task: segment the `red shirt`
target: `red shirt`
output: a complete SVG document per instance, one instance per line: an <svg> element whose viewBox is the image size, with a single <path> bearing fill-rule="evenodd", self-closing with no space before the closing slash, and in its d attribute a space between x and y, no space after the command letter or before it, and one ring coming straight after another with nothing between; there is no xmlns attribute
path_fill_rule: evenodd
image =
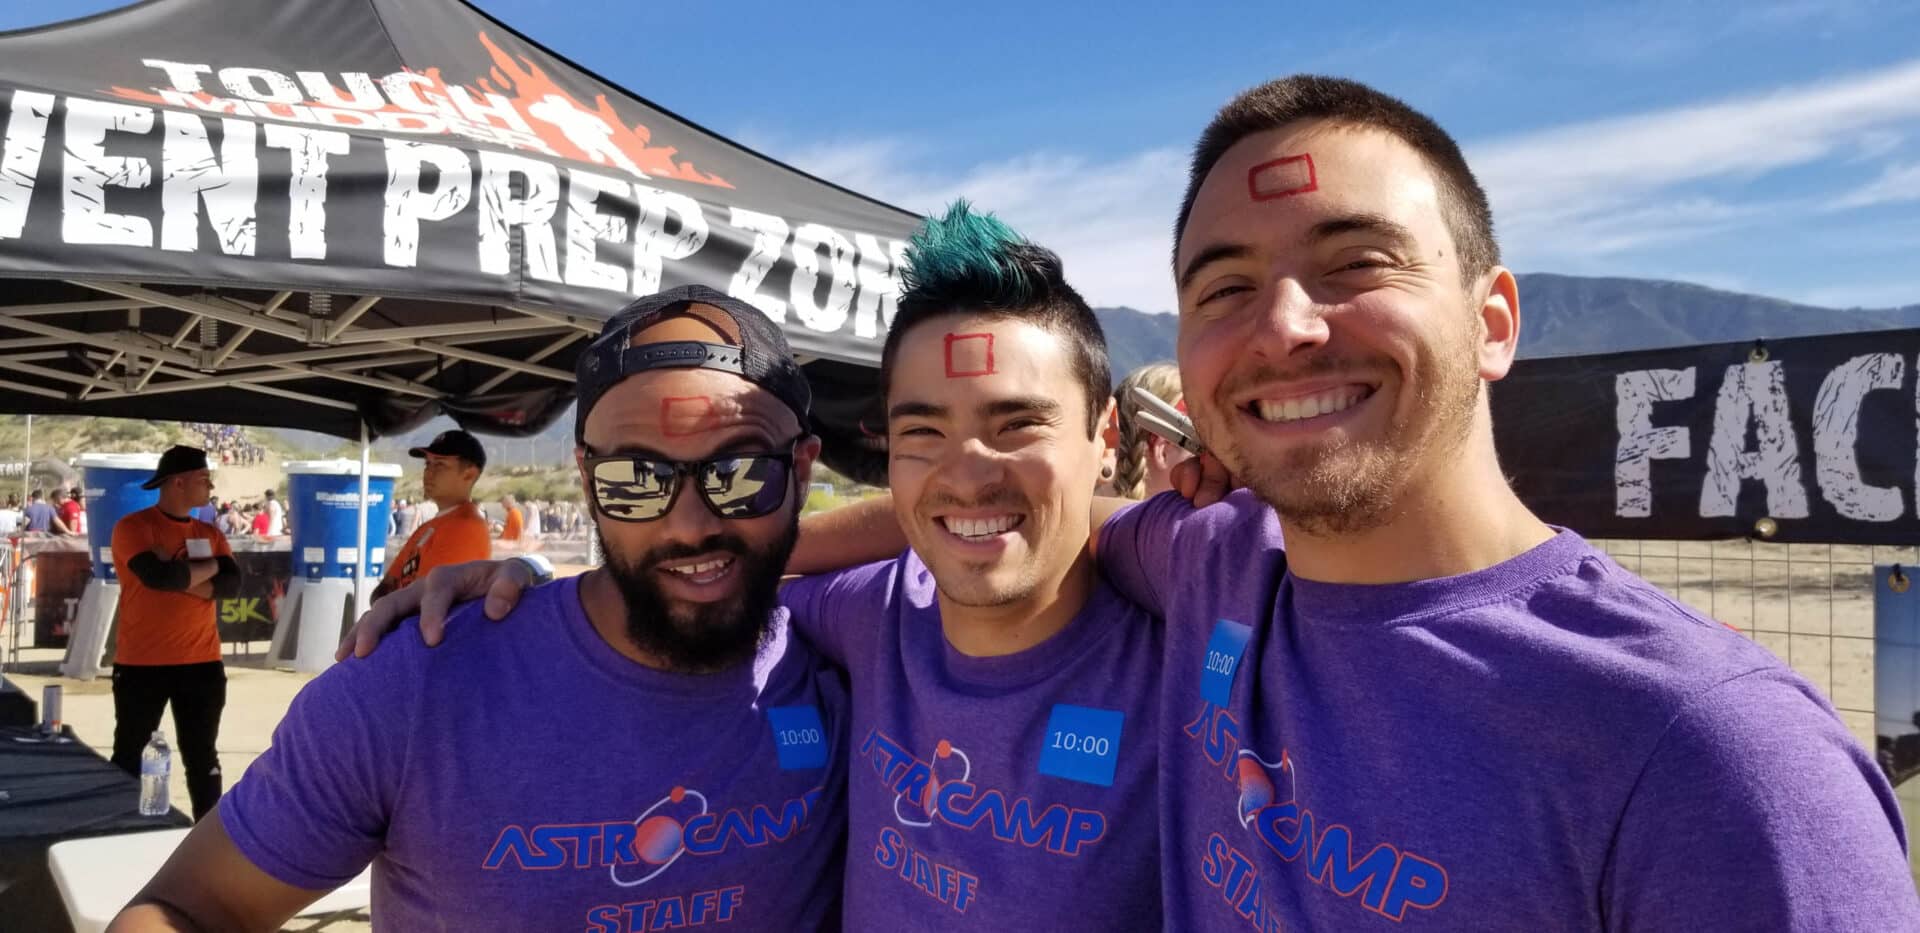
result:
<svg viewBox="0 0 1920 933"><path fill-rule="evenodd" d="M269 528L270 516L264 510L257 513L252 521L252 531L257 536L266 536Z"/></svg>

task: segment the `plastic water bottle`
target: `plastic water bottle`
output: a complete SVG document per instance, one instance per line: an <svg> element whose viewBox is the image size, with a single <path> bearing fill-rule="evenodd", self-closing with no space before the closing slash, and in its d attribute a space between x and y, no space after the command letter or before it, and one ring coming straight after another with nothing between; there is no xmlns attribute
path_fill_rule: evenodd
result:
<svg viewBox="0 0 1920 933"><path fill-rule="evenodd" d="M165 816L170 812L169 787L171 753L162 730L156 730L141 754L139 813L143 816Z"/></svg>

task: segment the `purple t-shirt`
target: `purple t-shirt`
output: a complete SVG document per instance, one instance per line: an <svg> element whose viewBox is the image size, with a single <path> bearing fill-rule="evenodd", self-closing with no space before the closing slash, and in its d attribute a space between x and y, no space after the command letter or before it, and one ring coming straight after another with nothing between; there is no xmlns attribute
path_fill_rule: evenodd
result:
<svg viewBox="0 0 1920 933"><path fill-rule="evenodd" d="M1160 853L1156 806L1159 671L1163 650L1161 623L1101 583L1066 628L1033 648L1002 657L969 657L952 648L943 634L934 581L911 550L898 559L790 583L782 593L796 626L824 655L848 668L852 686L846 924L849 930L1107 930L1159 928Z"/></svg>
<svg viewBox="0 0 1920 933"><path fill-rule="evenodd" d="M377 927L395 930L570 930L606 933L725 925L725 929L812 929L833 923L840 895L845 823L846 697L837 674L825 668L777 614L774 638L752 665L710 676L679 675L648 668L621 656L596 633L579 605L577 577L526 591L507 625L486 624L474 602L453 613L444 645L428 650L410 620L370 657L337 664L302 690L264 753L219 805L226 829L247 859L282 882L308 889L334 888L373 863L372 913Z"/></svg>
<svg viewBox="0 0 1920 933"><path fill-rule="evenodd" d="M1168 622L1160 815L1167 843L1168 928L1186 930L1916 930L1920 921L1898 810L1886 780L1816 691L1760 646L1678 604L1568 531L1483 572L1398 585L1330 585L1288 575L1275 513L1244 490L1201 512L1169 494L1123 511L1102 529L1100 560L1117 587Z"/></svg>

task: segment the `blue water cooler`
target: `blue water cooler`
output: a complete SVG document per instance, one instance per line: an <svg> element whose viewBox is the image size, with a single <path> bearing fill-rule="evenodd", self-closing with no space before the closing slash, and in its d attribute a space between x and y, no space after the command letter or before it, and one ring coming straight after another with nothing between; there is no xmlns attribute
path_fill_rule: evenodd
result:
<svg viewBox="0 0 1920 933"><path fill-rule="evenodd" d="M292 580L280 606L269 656L274 666L306 672L319 672L332 664L334 651L347 629L363 610L385 570L385 548L394 484L402 469L394 464L368 464L364 554L357 522L362 514L360 498L360 463L352 460L288 461Z"/></svg>
<svg viewBox="0 0 1920 933"><path fill-rule="evenodd" d="M66 676L90 681L101 671L105 650L116 619L120 587L115 570L111 542L114 526L125 516L157 504L159 491L139 488L150 478L158 463L159 455L91 453L83 455L74 462L82 471L92 576L83 591L60 670Z"/></svg>

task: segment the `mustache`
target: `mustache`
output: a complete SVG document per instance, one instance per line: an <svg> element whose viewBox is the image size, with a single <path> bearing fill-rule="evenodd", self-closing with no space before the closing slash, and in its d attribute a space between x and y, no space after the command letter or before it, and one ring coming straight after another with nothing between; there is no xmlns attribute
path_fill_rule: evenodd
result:
<svg viewBox="0 0 1920 933"><path fill-rule="evenodd" d="M1262 363L1230 373L1217 390L1217 395L1230 395L1246 387L1277 382L1295 381L1331 375L1370 374L1393 370L1393 365L1384 358L1358 359L1343 356L1315 355L1297 364L1285 367Z"/></svg>
<svg viewBox="0 0 1920 933"><path fill-rule="evenodd" d="M966 509L971 508L1002 507L1023 511L1029 510L1029 503L1026 497L1010 487L992 487L981 494L970 499L963 499L950 493L937 491L928 493L920 499L920 508L924 511L932 511L947 508Z"/></svg>
<svg viewBox="0 0 1920 933"><path fill-rule="evenodd" d="M640 556L634 563L637 568L648 568L667 561L685 559L719 551L729 552L737 556L748 553L750 549L744 539L732 534L714 534L696 543L674 542L657 547Z"/></svg>

